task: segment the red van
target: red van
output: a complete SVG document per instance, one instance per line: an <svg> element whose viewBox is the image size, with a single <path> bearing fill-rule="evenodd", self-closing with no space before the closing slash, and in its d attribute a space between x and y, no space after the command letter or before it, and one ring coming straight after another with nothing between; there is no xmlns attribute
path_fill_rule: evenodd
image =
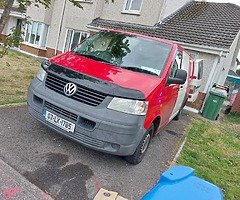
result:
<svg viewBox="0 0 240 200"><path fill-rule="evenodd" d="M29 112L40 121L57 132L79 143L96 150L122 156L130 163L137 164L141 162L148 148L151 138L156 134L174 118L178 119L187 100L190 88L191 59L184 49L176 44L160 39L132 33L116 31L101 31L87 39L71 51L61 54L43 62L37 75L29 87L28 100Z"/></svg>

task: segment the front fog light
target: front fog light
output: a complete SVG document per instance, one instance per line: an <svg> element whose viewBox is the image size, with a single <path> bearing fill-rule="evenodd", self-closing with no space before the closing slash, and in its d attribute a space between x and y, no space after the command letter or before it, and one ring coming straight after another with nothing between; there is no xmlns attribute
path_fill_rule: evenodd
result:
<svg viewBox="0 0 240 200"><path fill-rule="evenodd" d="M110 103L109 102L108 109L110 109L121 112L136 115L146 115L148 108L148 102L146 101L133 100L129 99L118 98L114 97Z"/></svg>
<svg viewBox="0 0 240 200"><path fill-rule="evenodd" d="M42 82L44 79L46 75L46 71L41 67L38 72L36 77Z"/></svg>

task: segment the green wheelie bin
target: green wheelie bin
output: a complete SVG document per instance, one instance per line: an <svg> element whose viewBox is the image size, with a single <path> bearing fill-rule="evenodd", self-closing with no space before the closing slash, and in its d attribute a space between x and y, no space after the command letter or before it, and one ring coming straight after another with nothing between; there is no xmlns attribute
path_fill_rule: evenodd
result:
<svg viewBox="0 0 240 200"><path fill-rule="evenodd" d="M217 89L213 88L214 89L210 90L208 98L204 106L203 111L202 113L203 117L207 118L211 120L217 120L220 111L222 107L223 103L227 96L227 92L226 91L221 89Z"/></svg>

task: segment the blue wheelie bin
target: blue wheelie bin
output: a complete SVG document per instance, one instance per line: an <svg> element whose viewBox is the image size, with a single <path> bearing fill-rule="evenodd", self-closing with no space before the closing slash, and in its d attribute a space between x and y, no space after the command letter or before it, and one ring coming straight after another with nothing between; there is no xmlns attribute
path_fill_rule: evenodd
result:
<svg viewBox="0 0 240 200"><path fill-rule="evenodd" d="M155 187L142 198L142 200L223 200L223 195L221 189L214 185L194 175L195 170L193 168L182 166L173 167L162 174L158 183Z"/></svg>

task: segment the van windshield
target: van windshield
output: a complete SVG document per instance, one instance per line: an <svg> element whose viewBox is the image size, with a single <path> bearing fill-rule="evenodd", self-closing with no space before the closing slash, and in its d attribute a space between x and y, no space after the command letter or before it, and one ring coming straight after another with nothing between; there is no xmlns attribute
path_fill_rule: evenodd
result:
<svg viewBox="0 0 240 200"><path fill-rule="evenodd" d="M119 67L130 70L138 72L143 73L159 76L164 67L168 57L171 51L172 46L168 44L158 41L136 36L113 32L100 32L86 40L72 51L75 53L86 57L113 65Z"/></svg>

